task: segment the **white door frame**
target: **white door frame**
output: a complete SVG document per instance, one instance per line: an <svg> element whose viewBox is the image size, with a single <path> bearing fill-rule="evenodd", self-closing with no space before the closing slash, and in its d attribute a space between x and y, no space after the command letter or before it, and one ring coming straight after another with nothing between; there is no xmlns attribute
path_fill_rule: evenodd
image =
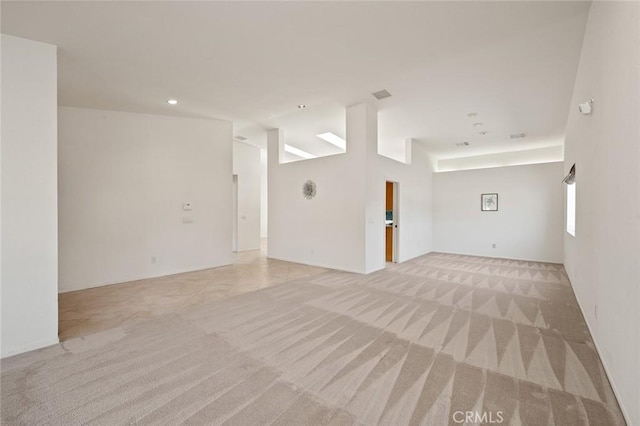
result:
<svg viewBox="0 0 640 426"><path fill-rule="evenodd" d="M393 217L394 223L392 231L392 263L398 263L399 255L399 220L398 222L399 214L399 182L391 181L393 185Z"/></svg>
<svg viewBox="0 0 640 426"><path fill-rule="evenodd" d="M238 175L233 173L232 182L232 252L236 253L238 250Z"/></svg>

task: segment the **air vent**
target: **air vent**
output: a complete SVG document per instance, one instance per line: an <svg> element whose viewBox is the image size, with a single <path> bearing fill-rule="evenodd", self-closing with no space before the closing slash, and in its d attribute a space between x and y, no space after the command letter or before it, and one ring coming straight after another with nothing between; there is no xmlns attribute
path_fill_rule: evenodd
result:
<svg viewBox="0 0 640 426"><path fill-rule="evenodd" d="M460 147L469 146L470 144L471 143L464 141L466 142L462 142L456 143L456 146Z"/></svg>
<svg viewBox="0 0 640 426"><path fill-rule="evenodd" d="M518 134L511 134L510 137L512 139L517 139L526 137L526 135L525 133L522 133Z"/></svg>
<svg viewBox="0 0 640 426"><path fill-rule="evenodd" d="M392 96L391 95L387 90L381 90L373 93L372 94L376 99L381 100Z"/></svg>
<svg viewBox="0 0 640 426"><path fill-rule="evenodd" d="M247 138L243 136L237 135L239 136L235 136L234 138L240 141L244 141L248 139Z"/></svg>

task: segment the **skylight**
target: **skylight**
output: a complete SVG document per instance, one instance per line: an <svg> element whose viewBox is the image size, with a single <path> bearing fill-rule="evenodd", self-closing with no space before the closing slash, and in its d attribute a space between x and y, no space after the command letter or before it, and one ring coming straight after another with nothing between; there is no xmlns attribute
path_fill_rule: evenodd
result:
<svg viewBox="0 0 640 426"><path fill-rule="evenodd" d="M346 141L340 137L331 132L327 132L318 135L316 136L332 144L341 149L346 151Z"/></svg>
<svg viewBox="0 0 640 426"><path fill-rule="evenodd" d="M316 158L316 156L312 154L294 147L290 145L286 144L284 146L284 151L297 156L305 159L309 159Z"/></svg>

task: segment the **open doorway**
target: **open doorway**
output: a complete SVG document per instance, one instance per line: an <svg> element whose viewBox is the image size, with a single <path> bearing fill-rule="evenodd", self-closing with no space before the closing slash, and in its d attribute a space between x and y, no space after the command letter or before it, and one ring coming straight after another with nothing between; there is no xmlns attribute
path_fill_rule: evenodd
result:
<svg viewBox="0 0 640 426"><path fill-rule="evenodd" d="M398 221L398 210L397 205L398 183L396 182L387 181L385 184L385 191L386 195L385 200L385 261L397 263L397 243Z"/></svg>
<svg viewBox="0 0 640 426"><path fill-rule="evenodd" d="M234 173L233 178L232 201L232 252L238 252L238 175Z"/></svg>

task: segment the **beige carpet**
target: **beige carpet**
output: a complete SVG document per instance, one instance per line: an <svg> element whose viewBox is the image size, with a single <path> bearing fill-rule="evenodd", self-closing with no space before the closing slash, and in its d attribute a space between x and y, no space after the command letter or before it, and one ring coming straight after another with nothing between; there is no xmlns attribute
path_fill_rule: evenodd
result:
<svg viewBox="0 0 640 426"><path fill-rule="evenodd" d="M503 419L503 424L554 425L615 425L624 423L565 274L561 265L439 254L431 254L366 276L332 271L186 309L180 313L117 328L1 361L1 409L3 425L34 424L118 424L333 425L447 425L465 421L465 411L472 411L469 424Z"/></svg>

